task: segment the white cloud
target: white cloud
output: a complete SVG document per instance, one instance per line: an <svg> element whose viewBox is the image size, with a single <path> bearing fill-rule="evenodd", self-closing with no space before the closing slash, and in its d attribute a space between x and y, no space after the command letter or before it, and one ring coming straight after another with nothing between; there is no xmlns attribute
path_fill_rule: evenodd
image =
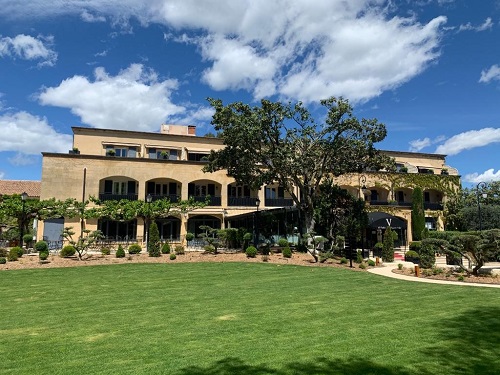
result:
<svg viewBox="0 0 500 375"><path fill-rule="evenodd" d="M48 152L66 152L71 148L72 142L72 136L58 133L47 121L47 119L32 115L26 112L18 112L0 115L0 133L3 135L0 138L0 152L5 151L12 151L20 153L24 155L40 155L41 151ZM20 157L14 157L11 162L19 163Z"/></svg>
<svg viewBox="0 0 500 375"><path fill-rule="evenodd" d="M95 15L91 13L86 10L84 10L80 15L82 20L86 22L92 23L101 22L105 22L107 18L101 15Z"/></svg>
<svg viewBox="0 0 500 375"><path fill-rule="evenodd" d="M36 38L28 35L20 34L13 38L7 37L0 38L0 57L6 57L19 58L27 60L42 60L37 64L40 66L54 66L57 60L57 53L51 49L53 42L53 37L49 36L50 37L39 36Z"/></svg>
<svg viewBox="0 0 500 375"><path fill-rule="evenodd" d="M460 25L458 30L459 32L464 31L474 31L479 32L487 30L492 28L493 27L493 23L491 18L489 16L484 22L483 24L477 26L473 26L469 21L469 23Z"/></svg>
<svg viewBox="0 0 500 375"><path fill-rule="evenodd" d="M35 2L12 2L0 9L0 13L10 17L42 17L71 14L96 14L109 18L113 24L127 27L129 19L134 17L143 24L160 23L179 32L196 34L196 38L184 38L184 42L197 44L204 60L211 64L203 73L203 80L215 90L242 89L251 92L256 99L274 94L309 101L335 96L344 96L353 101L364 101L379 95L384 91L400 86L420 73L438 59L442 28L446 21L444 16L437 17L422 25L414 18L404 18L390 15L396 5L385 0L274 0L204 0L151 0L147 2L140 0L87 0L83 2L79 0L40 0ZM165 39L182 42L166 34Z"/></svg>
<svg viewBox="0 0 500 375"><path fill-rule="evenodd" d="M432 140L428 137L421 139L413 140L409 142L410 146L409 151L414 152L418 152L422 150L424 148L431 146L432 144L436 144L445 140L446 138L445 136L441 135L433 139Z"/></svg>
<svg viewBox="0 0 500 375"><path fill-rule="evenodd" d="M0 172L0 180L4 179L5 177L5 172L1 171Z"/></svg>
<svg viewBox="0 0 500 375"><path fill-rule="evenodd" d="M458 134L445 141L442 145L438 146L435 152L439 154L455 155L465 150L467 150L488 145L492 143L496 143L500 142L500 128L485 128L478 130L472 130Z"/></svg>
<svg viewBox="0 0 500 375"><path fill-rule="evenodd" d="M14 157L8 158L8 160L12 165L17 166L24 166L34 164L38 162L37 158L31 155L27 155L23 153L17 153Z"/></svg>
<svg viewBox="0 0 500 375"><path fill-rule="evenodd" d="M111 76L101 67L95 69L93 82L84 76L74 76L63 81L56 87L44 88L38 97L41 104L69 108L72 113L80 117L82 122L96 128L125 129L143 131L158 131L161 124L173 116L179 116L187 111L185 107L174 104L171 100L172 92L178 88L178 82L173 79L159 80L156 72L145 67L141 64L132 64L126 69L121 71L115 76Z"/></svg>
<svg viewBox="0 0 500 375"><path fill-rule="evenodd" d="M479 82L482 83L488 83L492 81L493 80L500 80L500 66L496 65L492 65L488 70L484 70L481 72L481 76Z"/></svg>
<svg viewBox="0 0 500 375"><path fill-rule="evenodd" d="M481 174L477 173L468 174L463 177L463 180L467 182L474 183L496 181L500 181L500 171L499 169L496 173L493 168L487 170Z"/></svg>

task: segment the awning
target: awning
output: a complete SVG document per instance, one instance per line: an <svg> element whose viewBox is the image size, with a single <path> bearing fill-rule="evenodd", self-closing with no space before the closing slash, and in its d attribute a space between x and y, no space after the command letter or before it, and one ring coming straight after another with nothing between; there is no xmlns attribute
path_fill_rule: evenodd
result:
<svg viewBox="0 0 500 375"><path fill-rule="evenodd" d="M393 229L406 229L407 225L406 221L398 217L382 212L368 212L369 223L369 227L379 229L385 229L390 226Z"/></svg>

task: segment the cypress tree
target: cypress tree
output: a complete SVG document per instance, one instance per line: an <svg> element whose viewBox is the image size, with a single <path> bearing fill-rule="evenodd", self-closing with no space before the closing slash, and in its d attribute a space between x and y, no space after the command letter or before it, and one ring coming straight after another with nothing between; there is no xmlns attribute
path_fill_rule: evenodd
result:
<svg viewBox="0 0 500 375"><path fill-rule="evenodd" d="M412 241L420 241L422 238L422 233L425 228L425 218L423 196L423 192L421 188L415 187L413 191L412 198L412 211L411 215L412 227Z"/></svg>
<svg viewBox="0 0 500 375"><path fill-rule="evenodd" d="M148 252L150 257L159 257L161 256L159 231L156 222L152 221L154 222L150 225L149 231L148 248Z"/></svg>

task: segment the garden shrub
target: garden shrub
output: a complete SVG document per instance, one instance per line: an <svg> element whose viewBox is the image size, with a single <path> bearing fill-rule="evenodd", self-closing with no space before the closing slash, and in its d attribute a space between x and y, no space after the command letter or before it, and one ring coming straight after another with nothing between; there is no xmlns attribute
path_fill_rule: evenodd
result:
<svg viewBox="0 0 500 375"><path fill-rule="evenodd" d="M282 253L283 257L286 258L291 258L292 256L292 252L289 246L287 246L283 248Z"/></svg>
<svg viewBox="0 0 500 375"><path fill-rule="evenodd" d="M8 255L8 260L11 261L17 261L18 259L18 253L16 249L15 248L11 248Z"/></svg>
<svg viewBox="0 0 500 375"><path fill-rule="evenodd" d="M11 251L13 250L17 253L17 257L19 258L23 256L24 252L24 251L21 247L17 246L11 249Z"/></svg>
<svg viewBox="0 0 500 375"><path fill-rule="evenodd" d="M125 257L125 252L122 245L121 244L117 247L119 248L116 251L116 255L115 253L116 258L121 258Z"/></svg>
<svg viewBox="0 0 500 375"><path fill-rule="evenodd" d="M162 245L161 249L161 253L164 254L170 254L171 250L170 245L168 242L166 242Z"/></svg>
<svg viewBox="0 0 500 375"><path fill-rule="evenodd" d="M129 254L137 254L141 253L142 249L142 248L139 244L135 243L136 244L131 244L128 249Z"/></svg>
<svg viewBox="0 0 500 375"><path fill-rule="evenodd" d="M278 242L278 246L282 247L286 247L289 246L288 240L285 238L280 238Z"/></svg>
<svg viewBox="0 0 500 375"><path fill-rule="evenodd" d="M418 263L420 258L418 253L416 251L410 250L405 253L405 261L409 262Z"/></svg>
<svg viewBox="0 0 500 375"><path fill-rule="evenodd" d="M260 246L260 250L261 254L265 255L269 255L270 253L270 249L268 245L266 244L262 244L264 245Z"/></svg>
<svg viewBox="0 0 500 375"><path fill-rule="evenodd" d="M170 257L170 260L175 260L176 258L176 254L175 253L171 253L169 257Z"/></svg>
<svg viewBox="0 0 500 375"><path fill-rule="evenodd" d="M421 241L412 241L414 242L410 242L409 246L409 250L414 251L418 253L421 247Z"/></svg>
<svg viewBox="0 0 500 375"><path fill-rule="evenodd" d="M189 232L188 232L185 237L188 242L193 240L195 236L194 235L193 233Z"/></svg>
<svg viewBox="0 0 500 375"><path fill-rule="evenodd" d="M147 246L148 246L147 250L150 257L161 257L160 240L159 231L156 222L152 221L154 222L150 225L149 232L149 237Z"/></svg>
<svg viewBox="0 0 500 375"><path fill-rule="evenodd" d="M178 255L184 255L185 253L185 251L184 246L180 245L177 245L175 248L175 253Z"/></svg>
<svg viewBox="0 0 500 375"><path fill-rule="evenodd" d="M358 263L359 264L363 262L363 258L362 253L360 250L358 250L356 256L356 263Z"/></svg>
<svg viewBox="0 0 500 375"><path fill-rule="evenodd" d="M104 255L110 255L111 253L111 249L108 247L102 247L101 250L101 254Z"/></svg>
<svg viewBox="0 0 500 375"><path fill-rule="evenodd" d="M347 264L348 262L347 258L343 257L340 259L340 264Z"/></svg>
<svg viewBox="0 0 500 375"><path fill-rule="evenodd" d="M48 259L49 254L47 250L47 252L43 251L41 252L39 252L39 259L40 261L44 261Z"/></svg>
<svg viewBox="0 0 500 375"><path fill-rule="evenodd" d="M431 268L434 266L435 262L435 250L434 246L430 243L424 241L421 246L419 254L420 260L420 266L423 268Z"/></svg>
<svg viewBox="0 0 500 375"><path fill-rule="evenodd" d="M359 264L359 268L362 269L366 269L366 265L364 263L360 263L362 264Z"/></svg>
<svg viewBox="0 0 500 375"><path fill-rule="evenodd" d="M5 257L0 257L0 264L5 264L7 261Z"/></svg>
<svg viewBox="0 0 500 375"><path fill-rule="evenodd" d="M303 253L307 253L308 249L307 244L303 242L300 242L297 246L296 248L298 252Z"/></svg>
<svg viewBox="0 0 500 375"><path fill-rule="evenodd" d="M374 266L376 265L375 261L374 261L371 259L369 259L367 263L369 267L370 266Z"/></svg>
<svg viewBox="0 0 500 375"><path fill-rule="evenodd" d="M61 249L59 255L61 256L59 257L67 258L75 255L76 251L75 247L71 245L66 245Z"/></svg>
<svg viewBox="0 0 500 375"><path fill-rule="evenodd" d="M387 227L384 233L383 238L382 260L386 262L393 262L394 260L394 242L397 237L397 233L393 231L392 231L391 227Z"/></svg>
<svg viewBox="0 0 500 375"><path fill-rule="evenodd" d="M33 235L28 233L28 234L23 235L23 241L27 248L32 242L33 240Z"/></svg>
<svg viewBox="0 0 500 375"><path fill-rule="evenodd" d="M399 263L398 266L398 270L402 270L403 268L403 264Z"/></svg>
<svg viewBox="0 0 500 375"><path fill-rule="evenodd" d="M257 254L257 250L254 246L250 246L246 249L245 253L247 257L251 258L255 258Z"/></svg>
<svg viewBox="0 0 500 375"><path fill-rule="evenodd" d="M40 241L36 242L34 247L37 252L47 252L49 251L47 242L42 240L43 241Z"/></svg>
<svg viewBox="0 0 500 375"><path fill-rule="evenodd" d="M204 247L205 252L212 254L216 253L215 252L215 247L212 245L208 244L204 246Z"/></svg>
<svg viewBox="0 0 500 375"><path fill-rule="evenodd" d="M7 249L3 248L0 248L0 257L6 257L8 253Z"/></svg>

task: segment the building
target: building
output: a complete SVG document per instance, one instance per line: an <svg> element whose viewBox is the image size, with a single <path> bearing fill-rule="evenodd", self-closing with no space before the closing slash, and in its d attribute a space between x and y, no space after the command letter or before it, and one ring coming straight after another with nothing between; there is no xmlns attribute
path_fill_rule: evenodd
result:
<svg viewBox="0 0 500 375"><path fill-rule="evenodd" d="M193 126L163 125L159 133L73 127L73 148L68 154L52 153L43 153L41 199L55 198L61 200L68 198L87 199L92 195L102 200L145 200L148 195L153 199L168 198L173 202L190 198L203 201L210 195L210 205L184 215L174 214L157 221L162 239L182 242L186 232L198 233L200 225L208 225L214 228L236 226L244 217L251 218L257 210L264 214L271 211L293 210L293 201L286 191L276 184L264 186L259 190L254 191L245 186L239 186L223 171L204 174L201 170L210 151L224 147L220 139L213 137L197 137ZM385 226L399 223L401 241L404 245L411 236L411 194L414 186L421 186L425 197L427 224L430 229L443 229L443 203L448 192L457 188L460 183L457 170L445 165L445 155L384 151L397 161L398 173L367 171L362 174L348 175L338 178L338 183L356 196L363 197L369 204L372 226L369 240L373 240ZM119 240L145 241L145 223L140 218L127 222L117 222L102 218L87 220L86 228L91 230L100 229L108 239ZM51 240L58 240L63 226L72 226L77 232L80 225L78 219L62 219L48 220L39 227L38 236Z"/></svg>

